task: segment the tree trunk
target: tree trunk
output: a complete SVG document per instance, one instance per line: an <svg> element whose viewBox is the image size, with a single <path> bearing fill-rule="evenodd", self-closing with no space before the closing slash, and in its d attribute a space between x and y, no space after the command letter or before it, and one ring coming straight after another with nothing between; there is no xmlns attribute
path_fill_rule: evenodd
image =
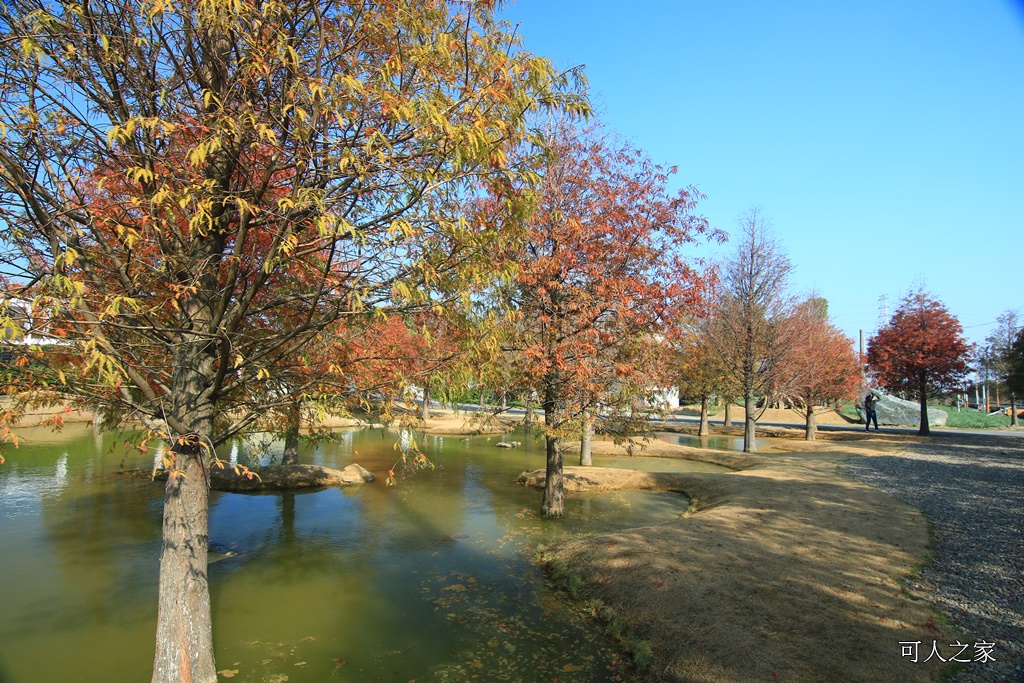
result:
<svg viewBox="0 0 1024 683"><path fill-rule="evenodd" d="M546 438L546 476L545 487L541 509L541 516L547 518L561 518L564 514L564 493L562 447L560 438L549 435Z"/></svg>
<svg viewBox="0 0 1024 683"><path fill-rule="evenodd" d="M162 530L162 545L158 585L158 607L156 641L152 683L215 683L217 679L212 642L212 619L208 581L209 511L209 462L211 455L215 406L208 393L216 375L216 348L202 335L187 335L174 351L170 416L175 424L170 452L174 455L165 489ZM208 326L209 310L203 301L187 300L182 305L185 317L194 329L201 330ZM205 291L217 291L208 282Z"/></svg>
<svg viewBox="0 0 1024 683"><path fill-rule="evenodd" d="M483 412L485 404L485 390L483 386L481 386L479 392L478 410L478 414L484 413Z"/></svg>
<svg viewBox="0 0 1024 683"><path fill-rule="evenodd" d="M160 567L156 644L152 682L157 683L178 683L182 681L214 683L217 679L212 642L212 621L207 573L208 535L208 481L206 473L208 450L202 443L200 434L189 434L179 439L172 449L175 456L172 473L176 475L169 477L165 489Z"/></svg>
<svg viewBox="0 0 1024 683"><path fill-rule="evenodd" d="M593 434L593 425L588 412L584 411L582 418L580 457L580 466L592 466L592 461L591 446Z"/></svg>
<svg viewBox="0 0 1024 683"><path fill-rule="evenodd" d="M290 551L293 551L296 540L295 527L295 500L296 494L291 491L283 491L279 501L282 532L282 539L286 548Z"/></svg>
<svg viewBox="0 0 1024 683"><path fill-rule="evenodd" d="M919 379L920 420L920 425L918 435L925 436L930 435L930 430L927 406L927 401L926 380L923 372Z"/></svg>
<svg viewBox="0 0 1024 683"><path fill-rule="evenodd" d="M529 396L527 395L525 402L525 409L524 424L527 431L531 430L532 424L533 414L533 410Z"/></svg>
<svg viewBox="0 0 1024 683"><path fill-rule="evenodd" d="M429 379L424 378L424 383L423 390L422 411L421 416L423 421L426 422L430 417L430 409L429 405L430 401L430 384Z"/></svg>
<svg viewBox="0 0 1024 683"><path fill-rule="evenodd" d="M723 427L732 427L732 422L731 407L732 403L730 399L725 401L724 420Z"/></svg>
<svg viewBox="0 0 1024 683"><path fill-rule="evenodd" d="M507 409L507 391L503 391L501 395L501 400L500 407L503 412Z"/></svg>
<svg viewBox="0 0 1024 683"><path fill-rule="evenodd" d="M709 428L708 407L709 399L707 395L701 397L700 425L699 426L698 436L704 437L709 435Z"/></svg>
<svg viewBox="0 0 1024 683"><path fill-rule="evenodd" d="M1014 394L1010 394L1011 418L1011 426L1018 426L1018 419L1016 403L1016 398Z"/></svg>
<svg viewBox="0 0 1024 683"><path fill-rule="evenodd" d="M816 440L816 419L813 406L809 405L806 408L806 417L805 440L808 441L812 441Z"/></svg>
<svg viewBox="0 0 1024 683"><path fill-rule="evenodd" d="M744 408L745 418L744 441L744 452L749 453L757 452L755 439L756 423L755 419L756 411L756 406L754 401L752 391L745 398L745 404Z"/></svg>
<svg viewBox="0 0 1024 683"><path fill-rule="evenodd" d="M557 377L548 381L548 386L545 391L543 405L546 430L546 470L545 489L542 501L541 512L542 517L549 518L561 518L564 514L564 490L562 449L560 437L553 435L553 431L560 426L561 416L554 387L561 386L562 382Z"/></svg>
<svg viewBox="0 0 1024 683"><path fill-rule="evenodd" d="M299 435L300 425L300 407L297 401L289 407L288 416L288 424L285 436L285 443L282 461L282 465L293 465L298 464Z"/></svg>

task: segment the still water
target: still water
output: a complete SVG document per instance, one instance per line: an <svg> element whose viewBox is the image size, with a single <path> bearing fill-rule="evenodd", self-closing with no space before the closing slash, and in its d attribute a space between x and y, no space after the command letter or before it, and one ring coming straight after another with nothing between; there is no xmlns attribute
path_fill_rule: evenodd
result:
<svg viewBox="0 0 1024 683"><path fill-rule="evenodd" d="M543 444L522 434L506 436L524 442L524 447L505 451L484 437L428 437L419 444L436 466L386 489L382 480L397 458L394 433L367 430L337 432L336 440L305 448L302 462L340 467L356 461L378 476L371 485L298 494L253 495L212 492L210 510L211 555L210 578L216 657L222 679L257 682L513 680L517 681L597 681L629 679L615 647L572 610L529 560L535 546L568 536L668 521L682 514L688 502L676 493L632 492L573 495L567 499L565 520L542 520L538 513L540 493L513 483L520 471L544 467ZM117 435L96 435L90 426L69 425L61 435L34 428L0 468L0 683L148 680L152 663L161 521L161 486L115 475L119 468L151 467L152 456L126 450ZM595 465L660 471L721 470L711 465L652 458L595 458Z"/></svg>
<svg viewBox="0 0 1024 683"><path fill-rule="evenodd" d="M728 451L743 451L743 437L737 437L726 435L719 435L699 436L692 434L680 433L658 432L658 438L672 444L706 449ZM761 450L768 445L766 441L761 439L754 439L755 448Z"/></svg>

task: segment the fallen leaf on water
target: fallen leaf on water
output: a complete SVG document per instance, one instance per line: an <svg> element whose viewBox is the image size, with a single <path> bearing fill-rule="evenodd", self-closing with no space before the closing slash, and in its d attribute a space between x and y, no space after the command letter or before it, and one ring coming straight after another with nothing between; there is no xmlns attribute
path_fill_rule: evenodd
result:
<svg viewBox="0 0 1024 683"><path fill-rule="evenodd" d="M218 675L225 678L231 678L239 673L239 669L224 669L226 670L221 670L217 672Z"/></svg>

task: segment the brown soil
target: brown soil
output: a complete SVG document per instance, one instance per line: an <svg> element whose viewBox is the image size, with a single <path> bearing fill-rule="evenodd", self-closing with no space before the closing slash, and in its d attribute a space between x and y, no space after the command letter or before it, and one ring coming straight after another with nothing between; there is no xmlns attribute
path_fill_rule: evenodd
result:
<svg viewBox="0 0 1024 683"><path fill-rule="evenodd" d="M648 473L600 468L566 468L566 489L570 492L637 488L680 491L693 499L692 512L676 522L575 539L546 548L541 558L609 628L638 658L642 679L700 682L794 681L929 681L942 674L942 662L914 663L901 656L901 641L953 643L957 636L927 603L908 593L901 581L927 560L929 537L926 520L918 511L876 490L837 475L837 464L852 455L874 454L905 448L906 438L842 434L813 443L783 442L771 453L756 455L707 451L664 444L643 453L711 461L738 469L731 473ZM524 474L522 482L543 487L543 471ZM622 453L620 448L608 442L594 444L595 452Z"/></svg>
<svg viewBox="0 0 1024 683"><path fill-rule="evenodd" d="M483 419L472 413L461 412L457 414L450 410L434 408L431 412L431 417L427 422L417 421L417 430L436 435L471 435L504 433L514 422L506 418ZM79 423L91 423L94 419L94 413L90 411L81 411L66 405L56 405L37 409L22 416L17 426L20 429L29 428L52 423L54 415L60 415L64 424ZM347 416L326 416L318 426L327 429L346 428L379 427L380 423L373 416L355 413ZM6 410L9 404L9 398L0 397L0 410Z"/></svg>
<svg viewBox="0 0 1024 683"><path fill-rule="evenodd" d="M759 423L775 423L804 425L807 420L801 411L790 409L766 409L758 419ZM848 420L834 410L822 410L816 413L815 417L817 425L842 425L851 424Z"/></svg>
<svg viewBox="0 0 1024 683"><path fill-rule="evenodd" d="M790 424L802 427L806 422L805 415L800 411L793 409L766 409L762 412L759 408L757 415L759 424L765 423ZM815 412L816 424L821 425L842 425L851 424L851 421L832 409L820 408ZM673 414L684 415L690 417L700 417L700 405L689 405L673 410ZM734 424L742 424L744 416L744 407L735 403L732 407L732 417ZM716 414L711 416L711 420L721 422L724 417L724 411L720 410Z"/></svg>
<svg viewBox="0 0 1024 683"><path fill-rule="evenodd" d="M23 414L17 425L18 429L35 427L43 425L52 425L55 417L59 415L60 419L64 424L83 423L93 422L94 416L93 411L83 411L73 408L69 405L55 405L37 408L32 411ZM0 410L7 411L12 403L9 397L4 396L0 398Z"/></svg>
<svg viewBox="0 0 1024 683"><path fill-rule="evenodd" d="M461 412L457 414L450 411L433 409L429 420L417 426L417 430L434 435L465 435L498 434L507 431L509 427L504 421L487 416L479 417L474 413Z"/></svg>

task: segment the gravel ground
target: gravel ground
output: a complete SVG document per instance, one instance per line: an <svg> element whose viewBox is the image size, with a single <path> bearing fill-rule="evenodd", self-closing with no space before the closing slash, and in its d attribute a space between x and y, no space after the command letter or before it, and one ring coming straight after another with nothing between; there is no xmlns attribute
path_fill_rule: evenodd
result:
<svg viewBox="0 0 1024 683"><path fill-rule="evenodd" d="M1024 683L1024 491L1024 438L1013 436L976 436L940 434L910 445L900 454L852 459L842 468L844 473L921 509L935 525L935 560L908 583L934 603L967 635L968 649L961 654L946 643L938 643L937 653L944 658L972 659L953 680L963 683L974 683L994 681ZM993 643L994 662L979 663L977 642ZM933 643L921 644L921 660L931 654Z"/></svg>

